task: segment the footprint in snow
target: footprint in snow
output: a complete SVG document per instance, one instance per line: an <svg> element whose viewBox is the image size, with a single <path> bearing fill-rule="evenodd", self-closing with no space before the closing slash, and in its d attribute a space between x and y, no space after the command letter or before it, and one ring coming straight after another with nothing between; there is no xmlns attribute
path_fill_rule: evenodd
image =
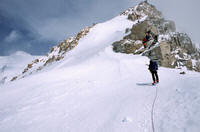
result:
<svg viewBox="0 0 200 132"><path fill-rule="evenodd" d="M132 119L129 117L125 117L122 121L123 123L127 123L132 122Z"/></svg>

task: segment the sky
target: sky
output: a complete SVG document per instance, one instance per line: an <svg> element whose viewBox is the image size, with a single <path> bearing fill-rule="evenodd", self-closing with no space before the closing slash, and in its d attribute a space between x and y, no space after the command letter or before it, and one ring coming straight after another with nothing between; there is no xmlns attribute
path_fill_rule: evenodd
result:
<svg viewBox="0 0 200 132"><path fill-rule="evenodd" d="M94 23L98 23L106 21L116 16L128 8L134 6L142 0L0 0L0 55L8 55L20 50L27 52L33 55L43 55L47 54L51 47L58 44L58 43L67 38L73 36L86 26L90 26ZM163 14L167 19L174 20L176 24L178 31L185 32L191 36L192 40L198 43L199 34L198 32L200 20L200 15L197 13L200 12L200 8L197 8L200 4L199 0L155 0L149 0L149 2L155 5Z"/></svg>

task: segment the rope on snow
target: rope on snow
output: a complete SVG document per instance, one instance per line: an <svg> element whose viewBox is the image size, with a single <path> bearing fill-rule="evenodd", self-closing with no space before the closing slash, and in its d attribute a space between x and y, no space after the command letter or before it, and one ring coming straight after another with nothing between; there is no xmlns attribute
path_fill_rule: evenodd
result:
<svg viewBox="0 0 200 132"><path fill-rule="evenodd" d="M152 131L155 132L154 118L154 108L157 97L158 93L158 88L156 86L156 94L152 105L151 114L151 119L152 127Z"/></svg>

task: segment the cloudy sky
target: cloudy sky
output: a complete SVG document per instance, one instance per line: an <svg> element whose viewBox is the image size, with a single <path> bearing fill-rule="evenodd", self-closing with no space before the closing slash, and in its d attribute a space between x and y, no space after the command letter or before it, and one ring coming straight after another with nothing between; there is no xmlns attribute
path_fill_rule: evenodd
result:
<svg viewBox="0 0 200 132"><path fill-rule="evenodd" d="M95 23L103 22L112 18L117 15L124 10L135 5L142 0L0 0L0 55L8 55L18 50L22 50L30 53L36 55L43 55L47 53L52 46L57 45L61 41L66 38L74 35L82 29ZM199 33L198 32L200 21L200 14L199 16L200 8L197 7L200 5L200 0L150 0L150 2L157 6L158 9L162 11L165 17L172 20L175 20L178 30L182 32L187 32L191 37L194 41L198 42Z"/></svg>

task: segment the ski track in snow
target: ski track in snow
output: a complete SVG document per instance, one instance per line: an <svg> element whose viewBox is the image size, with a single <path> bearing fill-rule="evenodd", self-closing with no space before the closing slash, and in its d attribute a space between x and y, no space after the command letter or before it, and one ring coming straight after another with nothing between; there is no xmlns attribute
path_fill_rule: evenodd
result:
<svg viewBox="0 0 200 132"><path fill-rule="evenodd" d="M113 53L111 44L115 41L119 40L124 36L124 32L127 27L131 27L134 23L130 21L126 20L124 16L119 16L109 21L96 25L88 35L80 41L79 45L73 50L69 52L63 60L52 65L40 72L16 81L2 85L0 89L0 132L43 132L47 131L52 132L142 132L148 132L152 131L151 120L151 111L152 105L155 95L155 88L158 87L158 95L154 110L155 132L199 132L200 127L200 91L200 74L188 71L186 75L180 75L179 70L163 68L159 68L160 83L156 86L137 85L142 84L151 83L151 76L146 65L150 61L145 57Z"/></svg>

